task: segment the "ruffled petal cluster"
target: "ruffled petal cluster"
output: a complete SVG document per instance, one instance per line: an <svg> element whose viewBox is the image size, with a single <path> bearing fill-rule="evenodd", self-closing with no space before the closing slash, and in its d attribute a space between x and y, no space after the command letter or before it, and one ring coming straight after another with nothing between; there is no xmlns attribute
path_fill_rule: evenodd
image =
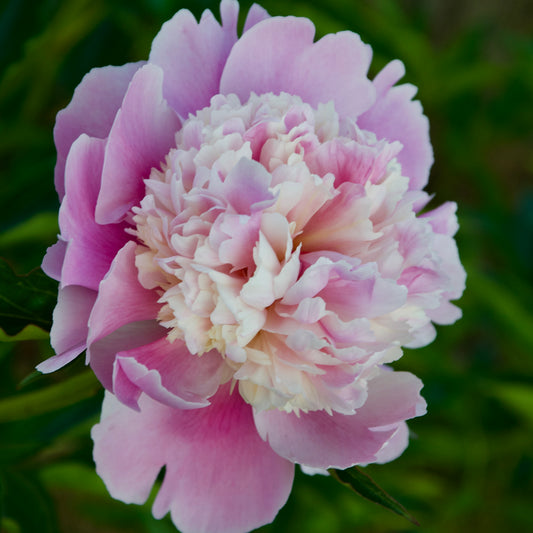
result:
<svg viewBox="0 0 533 533"><path fill-rule="evenodd" d="M387 365L402 356L402 347L420 347L434 340L436 324L451 324L461 313L450 301L460 297L466 280L453 237L458 227L453 202L423 212L430 198L423 190L432 161L427 121L410 85L394 85L403 74L401 62L391 62L372 82L366 77L372 50L350 31L314 40L314 27L308 19L270 17L259 5L250 9L241 38L237 38L237 2L221 1L221 25L208 10L198 23L186 9L178 12L156 36L148 62L93 70L83 79L68 107L59 113L54 133L58 152L55 184L61 199L59 240L47 253L42 268L61 283L51 336L56 355L38 366L44 373L56 370L86 350L87 360L107 391L100 423L93 430L97 470L113 496L130 503L144 503L162 467L167 469L152 512L159 518L170 512L175 525L185 533L245 532L271 521L289 496L295 462L310 470L391 461L407 447L407 420L426 412L419 379L409 373L392 371Z"/></svg>

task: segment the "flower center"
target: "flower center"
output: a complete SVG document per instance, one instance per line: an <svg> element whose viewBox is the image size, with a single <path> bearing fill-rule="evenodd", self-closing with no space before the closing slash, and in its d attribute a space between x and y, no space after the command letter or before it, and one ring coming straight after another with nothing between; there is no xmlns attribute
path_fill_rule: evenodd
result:
<svg viewBox="0 0 533 533"><path fill-rule="evenodd" d="M183 339L192 355L217 350L226 362L243 398L258 409L312 410L321 409L350 413L365 401L365 381L374 374L376 362L388 362L401 354L399 343L386 343L388 324L396 320L392 314L405 303L405 288L397 283L403 261L394 229L396 223L415 219L411 203L404 198L408 183L394 157L401 147L398 143L377 142L372 134L359 130L353 122L339 118L332 103L314 109L295 95L253 94L243 105L235 95L213 97L211 105L185 121L161 169L152 169L140 207L133 208L134 233L139 241L136 260L140 282L145 288L159 291L161 307L158 319L168 330L168 340ZM399 318L393 328L408 331Z"/></svg>

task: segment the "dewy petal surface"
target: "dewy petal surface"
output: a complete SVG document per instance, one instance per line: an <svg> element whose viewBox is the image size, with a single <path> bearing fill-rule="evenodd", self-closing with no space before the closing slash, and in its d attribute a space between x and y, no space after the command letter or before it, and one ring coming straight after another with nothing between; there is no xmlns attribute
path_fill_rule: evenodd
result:
<svg viewBox="0 0 533 533"><path fill-rule="evenodd" d="M210 407L189 411L173 409L153 401L144 396L140 400L140 413L121 405L110 393L106 395L100 424L93 428L92 435L95 443L94 454L98 472L114 497L128 503L144 503L161 468L166 465L165 477L155 501L153 510L156 517L163 517L169 510L176 526L184 533L244 533L271 521L287 499L292 485L294 465L276 454L258 435L255 429L250 406L246 405L235 391L231 396L227 385L213 399Z"/></svg>

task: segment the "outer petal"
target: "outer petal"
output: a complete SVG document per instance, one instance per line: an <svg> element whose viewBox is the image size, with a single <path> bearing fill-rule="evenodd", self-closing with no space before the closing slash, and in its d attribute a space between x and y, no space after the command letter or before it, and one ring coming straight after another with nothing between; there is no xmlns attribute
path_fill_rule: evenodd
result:
<svg viewBox="0 0 533 533"><path fill-rule="evenodd" d="M84 287L72 285L59 290L57 304L53 314L53 325L50 333L52 346L57 354L38 365L37 369L44 373L50 373L69 363L86 349L88 329L87 325L89 316L95 301L97 292Z"/></svg>
<svg viewBox="0 0 533 533"><path fill-rule="evenodd" d="M58 194L61 200L65 194L64 173L66 159L71 146L80 134L85 133L93 137L104 138L108 135L116 113L120 106L129 83L134 73L144 62L125 64L119 67L109 66L102 68L95 68L88 73L76 89L69 105L58 113L54 130L54 138L58 153L57 161L55 169L55 184Z"/></svg>
<svg viewBox="0 0 533 533"><path fill-rule="evenodd" d="M159 325L154 319L144 321L134 321L121 326L110 334L92 342L88 343L87 359L100 382L106 389L116 391L117 387L116 374L119 370L121 381L118 386L128 389L127 395L129 400L124 403L131 407L136 406L136 400L139 395L138 387L131 382L116 363L118 353L151 343L163 337L167 330ZM121 395L121 400L125 399Z"/></svg>
<svg viewBox="0 0 533 533"><path fill-rule="evenodd" d="M366 402L354 415L328 414L322 410L298 415L272 410L255 413L256 426L260 434L278 454L290 460L316 468L346 468L355 464L381 461L385 458L390 460L403 451L401 438L392 442L399 425L409 418L423 414L425 410L425 403L419 394L422 384L416 377L409 373L382 371L380 375L368 382L368 397ZM395 452L386 454L381 451L387 442L391 442Z"/></svg>
<svg viewBox="0 0 533 533"><path fill-rule="evenodd" d="M206 399L215 393L221 381L224 363L219 351L213 350L200 356L191 354L187 349L183 341L178 340L172 343L165 337L157 340L151 344L119 353L116 364L120 365L122 373L131 383L154 399L171 407L178 408L204 407L210 403ZM115 394L120 398L119 393L114 389Z"/></svg>
<svg viewBox="0 0 533 533"><path fill-rule="evenodd" d="M63 238L59 237L56 243L48 248L46 254L43 259L41 266L46 275L57 281L61 281L61 272L67 248L67 243Z"/></svg>
<svg viewBox="0 0 533 533"><path fill-rule="evenodd" d="M110 394L105 397L101 423L93 428L92 435L95 442L94 454L97 470L113 497L129 503L144 503L160 470L166 464L165 478L153 507L154 517L161 518L170 510L175 525L184 533L197 533L246 532L271 521L287 499L291 488L294 466L277 455L258 436L254 426L251 409L236 392L229 396L229 386L225 386L215 395L211 406L191 411L172 409L143 396L140 400L140 414L123 406Z"/></svg>
<svg viewBox="0 0 533 533"><path fill-rule="evenodd" d="M351 32L341 32L334 35L327 35L305 51L298 59L292 72L291 87L291 93L300 95L304 101L308 102L315 106L319 103L335 102L335 109L340 114L355 118L368 109L375 102L375 90L366 75L370 64L372 52L370 46L363 44L359 36Z"/></svg>
<svg viewBox="0 0 533 533"><path fill-rule="evenodd" d="M94 221L94 212L100 186L101 176L105 145L105 141L82 134L72 145L67 161L65 174L66 194L60 210L59 220L63 238L69 240L61 274L62 286L74 284L97 290L100 282L109 269L111 263L117 252L129 238L122 224L99 225Z"/></svg>
<svg viewBox="0 0 533 533"><path fill-rule="evenodd" d="M374 132L378 138L384 138L390 141L400 141L404 146L398 156L398 160L402 166L402 174L410 178L409 189L422 189L427 183L430 169L433 163L433 153L429 136L429 123L427 118L423 113L422 107L419 101L411 101L417 89L409 84L392 87L406 73L403 65L400 61L396 60L387 65L375 78L374 83L378 95L375 104L358 119L358 127Z"/></svg>
<svg viewBox="0 0 533 533"><path fill-rule="evenodd" d="M149 177L150 171L153 167L159 167L171 147L175 146L175 134L181 124L179 119L162 97L163 70L155 65L148 64L138 70L133 78L111 128L105 154L102 176L102 183L96 207L96 220L100 223L118 222L131 207L143 198L145 188L143 180Z"/></svg>
<svg viewBox="0 0 533 533"><path fill-rule="evenodd" d="M238 2L225 0L221 3L222 27L210 11L205 11L198 24L189 10L179 10L175 16L164 24L153 42L149 62L158 65L164 70L163 94L175 111L183 118L208 105L211 97L219 93L218 87L221 74L227 57L233 45L237 40Z"/></svg>
<svg viewBox="0 0 533 533"><path fill-rule="evenodd" d="M164 328L159 327L156 322L156 317L161 305L157 303L158 296L156 292L144 289L138 281L135 263L135 254L136 244L131 240L119 252L114 260L108 273L100 285L97 299L89 319L88 358L94 371L105 386L110 388L114 357L117 352L149 343L163 335ZM110 343L104 343L98 342L109 336ZM119 331L126 326L130 326L130 331ZM118 331L116 340L110 335ZM121 345L125 340L127 345Z"/></svg>
<svg viewBox="0 0 533 533"><path fill-rule="evenodd" d="M376 456L376 463L383 464L391 461L397 458L406 449L408 445L409 431L406 423L400 423L395 432L379 451Z"/></svg>
<svg viewBox="0 0 533 533"><path fill-rule="evenodd" d="M246 101L252 91L258 94L269 92L279 93L283 91L301 96L303 100L315 106L333 100L339 113L355 118L371 106L375 98L375 89L366 77L372 50L362 43L358 36L350 32L330 35L313 44L315 30L313 24L307 19L290 17L282 18L277 17L262 21L241 37L230 53L221 79L220 90L223 94L236 93L242 101Z"/></svg>
<svg viewBox="0 0 533 533"><path fill-rule="evenodd" d="M420 218L427 218L435 233L447 235L453 237L459 228L456 214L457 208L457 204L454 202L445 202L445 203L434 209L421 215Z"/></svg>
<svg viewBox="0 0 533 533"><path fill-rule="evenodd" d="M247 31L252 27L262 21L266 19L270 18L270 16L266 10L262 7L257 4L253 4L250 8L244 25L243 34Z"/></svg>

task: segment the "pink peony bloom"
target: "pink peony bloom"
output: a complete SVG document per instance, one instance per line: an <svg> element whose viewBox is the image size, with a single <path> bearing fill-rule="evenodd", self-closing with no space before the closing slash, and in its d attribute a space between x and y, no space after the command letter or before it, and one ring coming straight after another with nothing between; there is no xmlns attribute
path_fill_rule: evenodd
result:
<svg viewBox="0 0 533 533"><path fill-rule="evenodd" d="M410 85L394 85L405 73L399 60L388 64L372 82L366 77L372 50L350 31L327 36L314 44L314 27L308 19L271 17L257 4L250 9L242 37L237 38L238 3L222 0L220 25L208 10L198 24L189 11L181 10L156 35L148 62L95 69L85 76L68 107L59 113L54 133L57 147L56 187L62 201L59 217L61 234L44 259L43 269L61 283L50 340L57 354L39 366L40 371L53 372L87 349L87 361L107 390L100 423L92 431L96 468L114 498L135 503L145 502L162 467L167 468L152 511L158 519L170 511L174 524L185 533L245 532L271 521L290 495L295 462L308 471L393 460L406 448L408 436L405 420L425 413L420 380L407 372L395 372L384 366L402 356L402 347L422 346L434 340L434 323L451 324L461 313L450 301L461 296L465 279L453 236L457 228L454 203L417 215L430 199L423 191L432 161L427 121Z"/></svg>

